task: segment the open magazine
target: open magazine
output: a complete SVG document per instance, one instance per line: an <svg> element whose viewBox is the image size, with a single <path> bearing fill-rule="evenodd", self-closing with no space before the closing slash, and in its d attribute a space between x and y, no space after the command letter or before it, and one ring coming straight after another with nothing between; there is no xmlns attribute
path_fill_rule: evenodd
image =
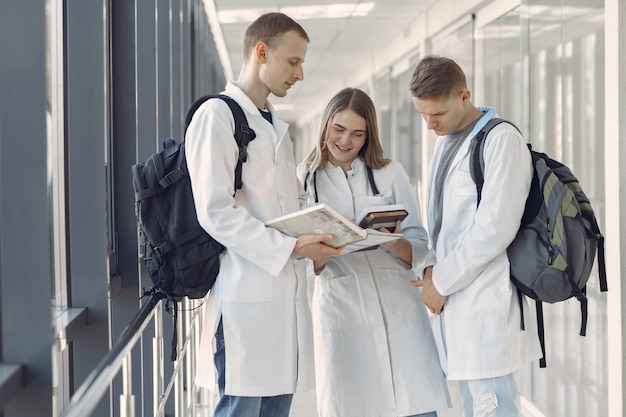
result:
<svg viewBox="0 0 626 417"><path fill-rule="evenodd" d="M320 234L329 233L334 235L333 240L324 243L334 247L344 247L343 253L348 253L373 248L383 243L403 237L403 234L396 234L384 233L370 228L364 229L346 218L326 204L320 204L265 222L266 226L274 228L287 235L297 237L308 234Z"/></svg>

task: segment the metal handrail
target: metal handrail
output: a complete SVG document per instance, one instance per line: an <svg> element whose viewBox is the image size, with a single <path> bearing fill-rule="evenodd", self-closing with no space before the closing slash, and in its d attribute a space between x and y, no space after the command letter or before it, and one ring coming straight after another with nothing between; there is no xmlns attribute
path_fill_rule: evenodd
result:
<svg viewBox="0 0 626 417"><path fill-rule="evenodd" d="M163 416L165 412L166 401L170 394L176 379L172 377L169 382L163 393L163 397L159 403L155 416ZM187 349L189 342L189 338L186 338L183 345L184 347L181 352L179 352L177 361L175 367L173 371L173 375L177 375L179 373L184 362L183 361L185 354L186 356Z"/></svg>
<svg viewBox="0 0 626 417"><path fill-rule="evenodd" d="M158 295L154 294L149 298L129 325L121 334L117 342L112 348L102 359L75 393L59 417L85 417L92 413L105 393L110 387L110 383L123 365L125 359L134 346L155 313L155 308L161 299Z"/></svg>

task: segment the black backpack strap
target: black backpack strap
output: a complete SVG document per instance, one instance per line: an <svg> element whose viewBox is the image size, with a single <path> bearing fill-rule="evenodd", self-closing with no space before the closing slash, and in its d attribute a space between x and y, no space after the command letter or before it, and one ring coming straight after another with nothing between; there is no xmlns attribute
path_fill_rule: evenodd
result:
<svg viewBox="0 0 626 417"><path fill-rule="evenodd" d="M181 145L178 158L177 168L171 171L166 173L164 167L163 158L167 158L173 154L178 148L173 138L166 138L163 142L164 155L162 157L159 153L151 155L144 166L153 168L155 172L155 176L159 179L157 183L153 184L146 188L135 192L135 199L137 202L151 197L159 193L182 178L187 174L185 166L181 163L184 161L184 147Z"/></svg>
<svg viewBox="0 0 626 417"><path fill-rule="evenodd" d="M491 118L485 125L471 140L470 149L470 171L477 190L477 208L480 203L482 195L482 191L484 183L484 166L483 151L486 138L492 129L497 125L504 122L509 122L500 118Z"/></svg>
<svg viewBox="0 0 626 417"><path fill-rule="evenodd" d="M233 115L235 127L234 132L234 136L239 149L239 153L237 165L235 171L235 191L242 188L242 166L247 160L247 145L257 136L253 129L249 127L245 114L239 104L232 98L222 93L217 95L205 95L194 101L187 112L185 122L185 134L194 114L204 102L212 98L219 98L226 102L230 109Z"/></svg>
<svg viewBox="0 0 626 417"><path fill-rule="evenodd" d="M608 291L607 278L606 274L605 257L604 236L598 232L598 241L597 245L598 251L598 267L600 287L600 291L604 292Z"/></svg>
<svg viewBox="0 0 626 417"><path fill-rule="evenodd" d="M201 226L197 225L197 226L191 229L184 233L172 238L168 241L162 242L157 246L154 246L151 250L149 256L157 260L161 265L163 257L175 249L183 244L206 234L206 232Z"/></svg>
<svg viewBox="0 0 626 417"><path fill-rule="evenodd" d="M542 357L540 360L540 368L546 368L545 339L545 335L543 314L542 301L535 300L536 307L537 323L537 328L540 345L542 353Z"/></svg>
<svg viewBox="0 0 626 417"><path fill-rule="evenodd" d="M208 100L212 98L219 98L221 95L212 94L210 95L206 95L199 98L195 100L189 108L186 115L185 121L185 125L184 134L185 134L190 124L194 114L203 103Z"/></svg>
<svg viewBox="0 0 626 417"><path fill-rule="evenodd" d="M582 316L581 323L580 336L586 336L586 329L588 318L588 300L586 296L586 286L582 290L583 297L576 297L579 299L581 307L581 318ZM576 286L577 290L579 288Z"/></svg>
<svg viewBox="0 0 626 417"><path fill-rule="evenodd" d="M171 345L171 354L170 358L172 362L177 360L177 342L178 310L178 303L173 297L169 296L166 299L165 307L167 312L171 313L173 320L173 333Z"/></svg>
<svg viewBox="0 0 626 417"><path fill-rule="evenodd" d="M504 122L511 124L519 131L519 129L513 123L501 118L491 118L483 127L471 140L470 149L470 172L473 180L476 185L477 197L477 209L480 204L484 182L484 148L487 136L494 127ZM545 354L543 320L541 303L537 301L536 309L537 313L538 328L543 355L541 362L541 367L545 367ZM518 302L520 310L520 328L525 331L525 325L523 301L523 294L517 287L518 298Z"/></svg>
<svg viewBox="0 0 626 417"><path fill-rule="evenodd" d="M235 129L234 136L239 148L239 155L235 173L235 191L242 188L242 164L247 161L247 146L256 136L255 131L248 126L247 119L244 112L236 101L230 97L225 95L220 95L219 98L225 101L230 108L234 118Z"/></svg>
<svg viewBox="0 0 626 417"><path fill-rule="evenodd" d="M516 289L518 297L518 301L520 308L520 326L521 330L525 331L524 307L523 304L523 295L522 291L518 288L516 286Z"/></svg>

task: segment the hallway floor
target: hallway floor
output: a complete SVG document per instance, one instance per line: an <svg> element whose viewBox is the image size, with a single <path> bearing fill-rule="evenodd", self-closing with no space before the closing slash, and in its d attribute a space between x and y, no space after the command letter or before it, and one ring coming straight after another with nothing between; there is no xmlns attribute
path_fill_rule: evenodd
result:
<svg viewBox="0 0 626 417"><path fill-rule="evenodd" d="M315 394L313 390L302 394L297 394L294 398L291 409L290 417L317 417L317 411L315 401ZM449 382L448 384L451 398L452 400L452 408L438 411L438 417L461 417L462 413L460 403L460 399L457 386L455 382Z"/></svg>

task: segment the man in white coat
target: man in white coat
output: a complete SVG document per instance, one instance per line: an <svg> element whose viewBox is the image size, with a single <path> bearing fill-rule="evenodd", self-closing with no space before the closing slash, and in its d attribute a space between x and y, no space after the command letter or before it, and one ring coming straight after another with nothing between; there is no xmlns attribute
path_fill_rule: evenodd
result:
<svg viewBox="0 0 626 417"><path fill-rule="evenodd" d="M242 169L243 188L235 193L234 180L238 149L233 137L234 119L226 103L218 99L207 100L195 113L186 134L187 160L199 222L207 232L227 248L222 255L219 275L205 302L205 314L197 363L196 384L219 391L221 397L213 415L243 417L288 416L294 390L314 388L311 318L307 300L305 263L303 257L315 259L336 255L341 251L320 242L331 239L333 235L311 235L295 239L263 225L265 221L300 209L299 196L302 189L296 175L294 154L286 123L278 119L267 98L270 93L282 98L297 81L303 80L303 66L309 38L300 25L282 13L267 13L248 26L244 39L244 61L237 81L228 83L224 93L235 99L243 109L249 125L257 134L247 147L247 160Z"/></svg>
<svg viewBox="0 0 626 417"><path fill-rule="evenodd" d="M515 372L521 365L542 357L534 321L526 317L524 332L522 328L517 293L510 280L509 264L506 248L514 238L519 227L532 178L531 158L525 140L513 126L503 123L494 128L486 138L484 150L484 185L480 204L477 208L477 191L469 170L469 146L472 139L495 113L494 108L473 106L463 70L452 59L436 56L426 56L416 67L410 85L415 107L427 124L438 136L430 169L427 202L427 213L431 244L423 279L412 284L422 287L422 300L435 316L434 328L441 364L449 380L458 380L465 417L518 417L517 392Z"/></svg>

